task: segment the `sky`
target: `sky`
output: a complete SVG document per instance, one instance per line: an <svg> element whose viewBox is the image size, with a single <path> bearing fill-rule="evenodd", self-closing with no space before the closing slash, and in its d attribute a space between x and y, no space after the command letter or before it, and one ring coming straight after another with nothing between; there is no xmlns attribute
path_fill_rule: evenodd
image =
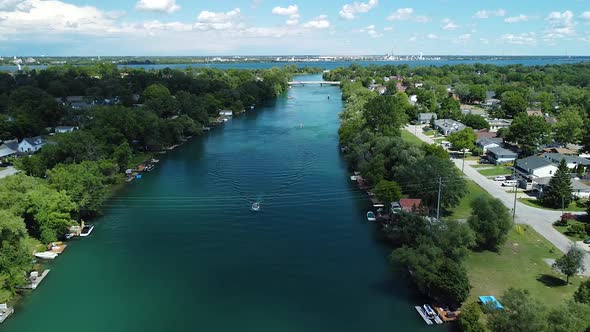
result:
<svg viewBox="0 0 590 332"><path fill-rule="evenodd" d="M381 54L414 55L422 53L426 55L590 55L590 0L424 0L420 1L402 0L207 0L0 0L0 56L27 55L65 56L158 55L210 56L215 55L375 55Z"/></svg>

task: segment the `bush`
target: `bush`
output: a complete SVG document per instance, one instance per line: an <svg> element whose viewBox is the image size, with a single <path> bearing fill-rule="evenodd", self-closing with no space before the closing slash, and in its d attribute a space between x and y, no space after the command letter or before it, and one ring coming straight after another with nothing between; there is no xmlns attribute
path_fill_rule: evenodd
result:
<svg viewBox="0 0 590 332"><path fill-rule="evenodd" d="M573 236L585 236L586 234L586 228L584 224L578 223L576 223L569 226L567 233Z"/></svg>
<svg viewBox="0 0 590 332"><path fill-rule="evenodd" d="M576 216L574 214L570 213L564 213L559 220L554 223L555 226L568 226L570 220L576 220Z"/></svg>

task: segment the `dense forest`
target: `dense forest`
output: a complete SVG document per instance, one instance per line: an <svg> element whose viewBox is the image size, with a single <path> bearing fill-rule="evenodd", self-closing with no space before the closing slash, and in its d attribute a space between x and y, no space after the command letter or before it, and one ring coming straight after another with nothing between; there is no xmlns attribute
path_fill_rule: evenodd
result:
<svg viewBox="0 0 590 332"><path fill-rule="evenodd" d="M286 90L288 79L300 69L291 67L255 71L239 70L188 69L184 71L166 69L158 71L130 70L119 70L113 65L99 65L90 67L67 66L19 72L14 74L0 73L0 139L8 140L41 135L49 140L35 155L17 157L13 162L22 173L0 179L0 303L11 299L19 286L25 282L25 274L33 268L32 253L36 246L60 239L67 231L69 227L98 214L111 186L123 181L123 172L161 149L179 143L185 137L197 135L223 110L231 110L238 113L251 106L264 104ZM79 129L69 133L49 134L55 126L74 126Z"/></svg>

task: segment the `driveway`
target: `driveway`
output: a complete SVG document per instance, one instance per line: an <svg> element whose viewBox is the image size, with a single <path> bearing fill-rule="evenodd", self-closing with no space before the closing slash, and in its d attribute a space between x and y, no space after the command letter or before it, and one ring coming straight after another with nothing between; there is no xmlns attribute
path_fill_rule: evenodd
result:
<svg viewBox="0 0 590 332"><path fill-rule="evenodd" d="M16 169L12 166L9 166L5 168L7 169L1 170L0 171L0 178L4 178L4 177L18 173L18 170Z"/></svg>
<svg viewBox="0 0 590 332"><path fill-rule="evenodd" d="M540 209L528 206L517 201L516 204L516 217L515 221L518 223L529 225L536 231L558 248L558 249L565 253L574 242L553 228L552 223L561 218L561 211L555 211ZM512 212L514 205L514 194L507 193L503 187L492 184L490 180L471 167L469 162L465 162L464 173L468 177L489 193L493 197L497 198ZM421 128L412 128L415 126L407 126L406 130L413 134L416 129L416 136L426 143L433 143L432 139L422 133ZM590 276L590 255L585 255L585 262L586 270L583 274ZM463 162L461 159L452 159L456 166L461 170Z"/></svg>

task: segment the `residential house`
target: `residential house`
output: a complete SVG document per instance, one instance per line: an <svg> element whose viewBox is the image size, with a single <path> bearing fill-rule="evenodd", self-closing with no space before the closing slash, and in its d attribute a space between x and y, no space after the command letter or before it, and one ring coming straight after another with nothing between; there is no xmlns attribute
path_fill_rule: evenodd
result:
<svg viewBox="0 0 590 332"><path fill-rule="evenodd" d="M529 108L526 111L528 116L539 116L544 117L545 115L542 110L537 109L533 109Z"/></svg>
<svg viewBox="0 0 590 332"><path fill-rule="evenodd" d="M55 128L55 133L69 133L75 131L73 130L78 130L78 127L74 126L59 126Z"/></svg>
<svg viewBox="0 0 590 332"><path fill-rule="evenodd" d="M450 119L439 119L434 121L435 123L435 129L439 131L442 135L447 136L454 132L457 132L462 130L466 128L466 126L460 122Z"/></svg>
<svg viewBox="0 0 590 332"><path fill-rule="evenodd" d="M410 213L416 212L421 213L425 212L425 208L422 204L422 199L403 198L396 202L391 202L391 210L394 214L402 211Z"/></svg>
<svg viewBox="0 0 590 332"><path fill-rule="evenodd" d="M489 148L502 147L503 143L503 139L501 138L489 138L485 137L487 138L480 138L476 140L476 146L480 147L485 154Z"/></svg>
<svg viewBox="0 0 590 332"><path fill-rule="evenodd" d="M409 104L412 106L416 105L418 101L418 99L417 95L410 95L408 98Z"/></svg>
<svg viewBox="0 0 590 332"><path fill-rule="evenodd" d="M36 152L44 146L47 142L45 139L39 136L34 137L24 138L18 145L18 151L22 153L32 153Z"/></svg>
<svg viewBox="0 0 590 332"><path fill-rule="evenodd" d="M486 98L483 104L484 106L489 107L493 107L498 105L502 102L499 99L495 98L496 95L494 91L487 90L486 93Z"/></svg>
<svg viewBox="0 0 590 332"><path fill-rule="evenodd" d="M490 129L489 127L490 132L498 132L499 129L505 128L509 128L512 122L512 120L506 119L498 119L494 118L496 119L487 119Z"/></svg>
<svg viewBox="0 0 590 332"><path fill-rule="evenodd" d="M476 115L484 116L488 113L485 110L477 106L462 104L460 106L460 110L463 115L471 114Z"/></svg>
<svg viewBox="0 0 590 332"><path fill-rule="evenodd" d="M515 164L518 175L528 180L532 180L545 177L552 177L557 170L557 166L549 160L542 157L536 156L531 156L526 158L517 160Z"/></svg>
<svg viewBox="0 0 590 332"><path fill-rule="evenodd" d="M0 145L0 160L4 160L3 161L12 156L15 156L18 152L18 143L16 142L6 141Z"/></svg>
<svg viewBox="0 0 590 332"><path fill-rule="evenodd" d="M497 133L495 132L490 132L489 129L482 129L477 131L476 130L476 134L478 139L485 138L493 138L497 137Z"/></svg>
<svg viewBox="0 0 590 332"><path fill-rule="evenodd" d="M568 155L557 153L542 153L542 157L548 160L557 165L562 161L560 160L565 160L569 169L577 171L581 166L585 172L590 165L590 160L580 157L576 155Z"/></svg>
<svg viewBox="0 0 590 332"><path fill-rule="evenodd" d="M405 92L407 88L403 85L401 81L397 81L399 82L396 82L396 90L399 92Z"/></svg>
<svg viewBox="0 0 590 332"><path fill-rule="evenodd" d="M233 111L229 110L220 110L219 112L219 116L230 117L234 116L233 115Z"/></svg>
<svg viewBox="0 0 590 332"><path fill-rule="evenodd" d="M576 151L567 148L557 147L547 147L542 149L542 151L545 153L553 153L567 155L577 155Z"/></svg>
<svg viewBox="0 0 590 332"><path fill-rule="evenodd" d="M572 188L571 195L578 198L590 198L590 187L579 180L572 179ZM542 198L551 178L552 177L544 177L542 178L535 179L535 183L532 189L538 191L538 198Z"/></svg>
<svg viewBox="0 0 590 332"><path fill-rule="evenodd" d="M418 124L429 124L431 120L432 119L436 120L437 118L437 114L435 113L419 113L418 116Z"/></svg>
<svg viewBox="0 0 590 332"><path fill-rule="evenodd" d="M514 162L518 158L518 154L510 150L498 146L496 147L491 147L487 149L487 157L490 162L497 165L505 164Z"/></svg>

